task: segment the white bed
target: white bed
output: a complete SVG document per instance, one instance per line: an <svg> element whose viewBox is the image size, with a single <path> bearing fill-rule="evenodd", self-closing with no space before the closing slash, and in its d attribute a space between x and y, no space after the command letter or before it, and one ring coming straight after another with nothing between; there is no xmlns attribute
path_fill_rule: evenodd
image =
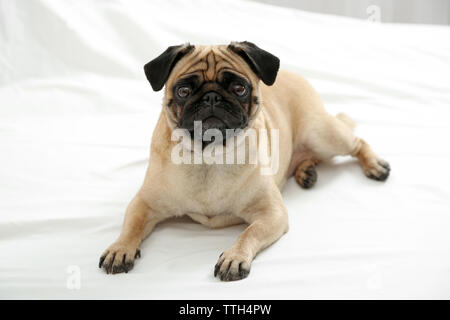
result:
<svg viewBox="0 0 450 320"><path fill-rule="evenodd" d="M63 299L99 298L202 299L427 298L450 298L450 27L382 24L310 13L245 1L0 1L0 298ZM148 159L150 138L161 107L162 92L154 93L144 76L142 66L171 45L183 43L227 43L236 40L249 40L280 57L282 68L298 72L310 80L322 97L330 113L346 112L358 122L357 134L367 140L379 154L390 162L392 169L389 181L381 183L367 179L355 161L346 157L318 167L318 182L312 190L304 191L290 178L283 193L290 218L290 232L255 258L249 278L239 282L223 283L213 277L213 268L220 253L234 242L245 226L210 230L185 218L162 223L141 246L142 256L129 274L107 275L98 268L98 257L119 233L126 205L142 182Z"/></svg>

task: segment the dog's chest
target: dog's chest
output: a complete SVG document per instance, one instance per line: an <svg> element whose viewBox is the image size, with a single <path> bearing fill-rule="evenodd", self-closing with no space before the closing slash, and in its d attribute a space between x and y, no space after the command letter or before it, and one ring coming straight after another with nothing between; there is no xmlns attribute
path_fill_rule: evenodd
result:
<svg viewBox="0 0 450 320"><path fill-rule="evenodd" d="M223 166L192 165L184 168L180 173L176 182L174 182L180 189L184 193L181 197L177 197L179 202L177 204L181 214L192 213L198 213L210 216L222 214L232 214L240 209L242 198L238 189L235 185L239 185L242 178L238 168L227 168Z"/></svg>

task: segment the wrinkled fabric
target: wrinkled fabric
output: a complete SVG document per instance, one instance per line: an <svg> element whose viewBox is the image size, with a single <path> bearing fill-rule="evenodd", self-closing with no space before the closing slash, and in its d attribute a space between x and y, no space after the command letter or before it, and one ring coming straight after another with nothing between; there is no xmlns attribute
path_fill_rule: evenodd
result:
<svg viewBox="0 0 450 320"><path fill-rule="evenodd" d="M450 128L450 28L445 26L380 24L243 1L18 1L0 0L0 298L63 299L102 298L192 299L249 299L450 298L450 173L448 168ZM129 274L107 275L97 267L100 255L118 236L127 204L142 183L148 161L151 135L161 108L162 92L153 92L143 73L143 65L172 45L188 42L195 44L215 44L249 40L280 58L282 68L301 73L317 89L330 113L346 112L357 122L356 134L367 140L379 155L390 162L392 169L389 181L382 183L367 179L354 159L343 157L318 165L318 183L310 190L302 190L291 178L282 193L291 219L289 232L254 260L249 278L234 283L222 283L213 277L213 268L220 253L232 245L245 226L211 230L185 218L174 219L160 224L141 247L142 256ZM79 288L73 286L74 276L79 278Z"/></svg>

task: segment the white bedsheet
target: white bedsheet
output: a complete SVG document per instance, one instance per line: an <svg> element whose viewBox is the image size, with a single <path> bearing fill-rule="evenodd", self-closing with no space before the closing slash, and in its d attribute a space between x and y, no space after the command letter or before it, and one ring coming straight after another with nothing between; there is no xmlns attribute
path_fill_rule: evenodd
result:
<svg viewBox="0 0 450 320"><path fill-rule="evenodd" d="M450 298L450 124L450 27L381 24L316 14L244 1L18 1L0 0L0 298L93 298L208 299L413 298ZM234 242L245 226L210 230L185 218L162 223L142 245L142 256L129 274L107 275L97 267L99 255L118 235L127 204L142 182L147 164L150 138L161 107L162 92L154 93L144 76L142 66L171 45L187 42L206 44L228 43L237 40L249 40L280 57L282 68L298 72L309 79L321 95L330 113L345 112L358 121L357 134L367 140L379 154L391 163L391 176L385 184L366 179L355 160L344 158L318 166L318 182L313 189L306 191L299 188L293 179L289 180L283 194L290 218L290 232L255 258L249 278L239 282L223 283L213 277L213 268L220 253ZM79 289L72 288L77 271L81 272Z"/></svg>

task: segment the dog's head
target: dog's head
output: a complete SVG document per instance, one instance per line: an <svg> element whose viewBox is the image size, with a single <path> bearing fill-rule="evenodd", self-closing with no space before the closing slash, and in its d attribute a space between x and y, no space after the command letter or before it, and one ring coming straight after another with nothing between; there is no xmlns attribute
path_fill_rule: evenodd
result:
<svg viewBox="0 0 450 320"><path fill-rule="evenodd" d="M164 106L169 124L172 129L178 128L187 129L193 138L194 121L201 121L203 133L209 129L218 129L225 138L228 129L244 129L249 126L259 111L260 103L259 81L262 80L267 85L273 85L279 68L279 59L249 42L233 42L229 45L209 46L193 46L189 44L170 47L159 56L145 65L143 69L154 91L159 91L165 86Z"/></svg>

